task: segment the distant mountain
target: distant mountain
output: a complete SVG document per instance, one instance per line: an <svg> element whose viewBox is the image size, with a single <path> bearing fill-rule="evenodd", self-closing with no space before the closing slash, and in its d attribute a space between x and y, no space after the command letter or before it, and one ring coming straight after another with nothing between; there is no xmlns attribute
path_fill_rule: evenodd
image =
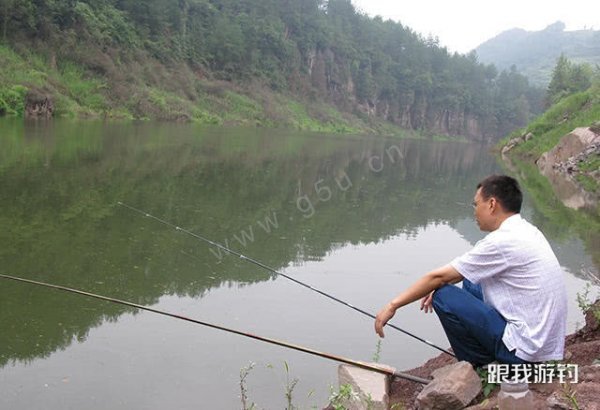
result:
<svg viewBox="0 0 600 410"><path fill-rule="evenodd" d="M587 62L593 64L600 64L600 31L588 30L565 31L565 24L559 21L542 30L532 32L517 28L505 31L475 48L480 62L487 64L491 63L501 70L515 65L519 72L527 76L532 84L546 87L549 82L552 71L560 54L564 53L567 58L575 63Z"/></svg>

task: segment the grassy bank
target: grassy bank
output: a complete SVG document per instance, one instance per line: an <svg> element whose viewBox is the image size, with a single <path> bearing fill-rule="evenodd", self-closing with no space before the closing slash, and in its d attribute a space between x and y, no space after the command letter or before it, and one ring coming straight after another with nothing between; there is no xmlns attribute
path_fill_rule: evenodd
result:
<svg viewBox="0 0 600 410"><path fill-rule="evenodd" d="M510 139L529 133L533 133L533 138L517 146L511 151L510 156L516 156L522 158L537 159L541 155L554 147L562 137L578 127L588 127L600 120L600 84L597 84L586 91L566 97L551 107L543 114L530 123L525 129L517 130L499 142L498 147L504 147Z"/></svg>
<svg viewBox="0 0 600 410"><path fill-rule="evenodd" d="M282 127L301 130L334 133L374 133L388 135L411 136L417 135L401 129L388 122L340 112L332 105L322 102L300 101L284 93L278 93L254 83L245 88L231 83L208 79L184 69L177 71L168 70L152 61L121 64L104 76L91 74L72 62L53 63L40 54L17 52L6 46L0 46L0 59L3 63L0 75L0 115L24 116L26 95L29 91L51 96L54 103L54 117L80 118L146 119L260 127Z"/></svg>
<svg viewBox="0 0 600 410"><path fill-rule="evenodd" d="M518 162L525 162L532 163L544 153L556 146L562 137L579 127L596 127L600 119L600 82L583 92L571 95L561 100L550 108L542 115L536 119L524 129L516 131L498 143L499 150L506 145L511 139L531 133L534 137L515 146L509 153L509 157ZM600 193L600 185L595 177L589 175L600 168L600 159L598 155L592 155L579 164L579 172L574 177L583 190L593 193Z"/></svg>

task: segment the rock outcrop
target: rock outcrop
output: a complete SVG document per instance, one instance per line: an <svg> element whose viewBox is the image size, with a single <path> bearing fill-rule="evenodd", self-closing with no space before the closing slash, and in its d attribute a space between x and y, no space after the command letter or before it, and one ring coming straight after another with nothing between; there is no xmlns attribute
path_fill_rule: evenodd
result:
<svg viewBox="0 0 600 410"><path fill-rule="evenodd" d="M503 156L504 155L508 153L508 152L518 145L531 139L535 136L530 132L517 137L510 139L508 143L503 147L501 152Z"/></svg>
<svg viewBox="0 0 600 410"><path fill-rule="evenodd" d="M541 173L549 179L558 198L567 206L575 209L586 208L594 208L599 204L600 193L586 192L578 183L576 177L583 174L591 178L600 184L600 169L583 170L581 165L600 155L600 134L595 127L581 127L564 136L555 147L541 156L536 162Z"/></svg>
<svg viewBox="0 0 600 410"><path fill-rule="evenodd" d="M326 99L333 102L345 111L358 112L363 116L383 119L406 129L424 131L431 134L447 136L458 136L479 141L489 141L502 135L505 129L493 126L485 115L471 112L466 104L446 103L435 101L431 92L409 90L393 96L382 92L374 87L366 86L360 79L360 75L353 71L347 60L330 49L316 50L308 50L305 60L309 83ZM293 83L292 88L303 89L302 82L299 80Z"/></svg>
<svg viewBox="0 0 600 410"><path fill-rule="evenodd" d="M569 161L583 154L588 155L600 148L600 134L593 131L591 127L580 127L565 135L554 148L542 155L536 162L540 170L545 170L551 168L557 168L562 166Z"/></svg>
<svg viewBox="0 0 600 410"><path fill-rule="evenodd" d="M53 116L54 108L54 102L52 96L37 90L30 90L27 94L25 100L24 114L26 118L50 118Z"/></svg>

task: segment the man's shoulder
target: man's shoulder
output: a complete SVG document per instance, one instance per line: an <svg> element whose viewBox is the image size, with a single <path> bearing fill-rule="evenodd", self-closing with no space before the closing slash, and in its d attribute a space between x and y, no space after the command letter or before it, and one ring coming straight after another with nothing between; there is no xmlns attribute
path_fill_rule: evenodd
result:
<svg viewBox="0 0 600 410"><path fill-rule="evenodd" d="M482 241L485 247L493 246L503 253L509 250L517 251L521 248L530 248L529 244L534 246L538 241L543 240L543 236L537 228L522 218L514 218L514 216L505 221L499 228L489 233Z"/></svg>
<svg viewBox="0 0 600 410"><path fill-rule="evenodd" d="M520 238L521 239L536 239L543 235L541 231L535 226L520 216L520 214L515 214L505 220L498 229L492 232L488 235L491 240L511 240Z"/></svg>

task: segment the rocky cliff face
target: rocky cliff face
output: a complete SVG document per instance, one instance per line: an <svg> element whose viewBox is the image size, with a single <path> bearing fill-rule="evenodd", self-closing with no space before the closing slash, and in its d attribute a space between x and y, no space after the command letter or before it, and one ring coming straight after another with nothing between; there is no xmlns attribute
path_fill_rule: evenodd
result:
<svg viewBox="0 0 600 410"><path fill-rule="evenodd" d="M458 106L453 107L436 105L432 104L432 96L424 92L409 90L400 95L394 96L385 95L381 90L374 89L362 90L368 97L359 98L357 87L359 74L352 68L348 62L340 58L332 50L313 50L308 52L305 61L307 74L311 85L326 98L340 107L358 112L370 117L378 117L394 123L403 128L422 131L432 134L446 136L457 136L466 137L473 140L483 140L488 141L494 138L501 137L501 132L493 130L488 121L468 112L464 107Z"/></svg>

